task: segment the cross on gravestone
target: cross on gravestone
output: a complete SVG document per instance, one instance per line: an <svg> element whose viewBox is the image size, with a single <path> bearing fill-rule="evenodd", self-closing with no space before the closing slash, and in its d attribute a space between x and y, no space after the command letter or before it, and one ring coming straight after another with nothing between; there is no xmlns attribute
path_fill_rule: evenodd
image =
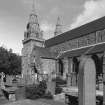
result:
<svg viewBox="0 0 105 105"><path fill-rule="evenodd" d="M78 82L79 96L79 105L96 105L96 70L94 62L92 59L85 56L86 57L82 57L80 61L79 70L79 76L78 80L79 78Z"/></svg>

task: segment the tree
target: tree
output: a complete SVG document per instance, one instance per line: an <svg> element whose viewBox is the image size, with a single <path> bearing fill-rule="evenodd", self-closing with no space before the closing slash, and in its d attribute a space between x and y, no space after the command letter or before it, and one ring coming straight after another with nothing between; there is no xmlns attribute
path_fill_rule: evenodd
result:
<svg viewBox="0 0 105 105"><path fill-rule="evenodd" d="M21 56L18 55L12 52L12 49L9 50L9 52L6 48L0 47L0 72L4 72L5 74L14 75L22 73L21 72Z"/></svg>

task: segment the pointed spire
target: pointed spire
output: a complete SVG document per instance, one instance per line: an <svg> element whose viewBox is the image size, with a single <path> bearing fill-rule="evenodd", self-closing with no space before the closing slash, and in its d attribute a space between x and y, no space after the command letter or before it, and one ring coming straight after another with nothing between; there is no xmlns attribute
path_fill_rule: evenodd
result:
<svg viewBox="0 0 105 105"><path fill-rule="evenodd" d="M57 25L60 26L61 26L61 21L59 16L58 15L56 27Z"/></svg>
<svg viewBox="0 0 105 105"><path fill-rule="evenodd" d="M32 5L32 13L36 13L35 6L35 0L33 0Z"/></svg>
<svg viewBox="0 0 105 105"><path fill-rule="evenodd" d="M56 26L54 34L56 36L62 33L62 26L61 21L59 16L58 15Z"/></svg>
<svg viewBox="0 0 105 105"><path fill-rule="evenodd" d="M31 0L33 1L32 4L32 11L29 18L29 22L32 23L39 24L38 21L38 17L36 13L35 4L35 0Z"/></svg>
<svg viewBox="0 0 105 105"><path fill-rule="evenodd" d="M32 4L32 11L30 15L29 16L29 20L27 26L27 32L29 37L32 37L41 39L42 37L42 33L40 29L40 26L38 21L38 17L35 10L35 0L31 0L33 1ZM25 36L26 36L26 35L25 34Z"/></svg>

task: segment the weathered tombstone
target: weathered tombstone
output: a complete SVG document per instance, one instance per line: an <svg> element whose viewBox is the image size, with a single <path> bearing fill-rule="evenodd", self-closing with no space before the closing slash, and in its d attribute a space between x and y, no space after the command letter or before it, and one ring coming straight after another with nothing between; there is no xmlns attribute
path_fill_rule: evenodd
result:
<svg viewBox="0 0 105 105"><path fill-rule="evenodd" d="M67 87L70 87L71 85L71 74L69 72L67 75Z"/></svg>
<svg viewBox="0 0 105 105"><path fill-rule="evenodd" d="M12 85L12 81L14 77L12 76L7 75L6 78L6 84L8 85Z"/></svg>
<svg viewBox="0 0 105 105"><path fill-rule="evenodd" d="M3 72L1 74L1 88L4 89L5 89L4 80L4 78L5 76Z"/></svg>
<svg viewBox="0 0 105 105"><path fill-rule="evenodd" d="M21 100L26 98L25 93L25 86L23 85L19 85L16 91L15 90L15 94L16 100Z"/></svg>
<svg viewBox="0 0 105 105"><path fill-rule="evenodd" d="M50 91L53 96L55 93L55 82L53 81L49 82L48 81L47 87L48 85L47 91L48 89L49 93Z"/></svg>
<svg viewBox="0 0 105 105"><path fill-rule="evenodd" d="M9 101L16 101L15 92L11 92L13 93L9 93Z"/></svg>
<svg viewBox="0 0 105 105"><path fill-rule="evenodd" d="M86 57L82 57L80 62L79 69L79 79L78 77L79 81L78 83L79 95L79 105L96 105L96 70L94 62L91 58Z"/></svg>
<svg viewBox="0 0 105 105"><path fill-rule="evenodd" d="M76 73L73 72L72 75L72 86L76 86L77 82L76 84Z"/></svg>
<svg viewBox="0 0 105 105"><path fill-rule="evenodd" d="M56 94L55 93L55 81L52 81L51 77L49 76L47 84L47 93L48 91L51 92L52 95Z"/></svg>
<svg viewBox="0 0 105 105"><path fill-rule="evenodd" d="M67 80L67 84L68 88L70 86L72 86L72 76L73 64L72 58L69 58L68 61L68 69Z"/></svg>

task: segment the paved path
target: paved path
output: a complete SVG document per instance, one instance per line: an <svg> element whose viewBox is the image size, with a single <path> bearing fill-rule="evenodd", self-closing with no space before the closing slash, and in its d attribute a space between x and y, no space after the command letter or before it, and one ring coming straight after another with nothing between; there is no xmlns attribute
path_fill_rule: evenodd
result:
<svg viewBox="0 0 105 105"><path fill-rule="evenodd" d="M7 103L9 103L9 101L3 96L1 97L0 98L0 105Z"/></svg>
<svg viewBox="0 0 105 105"><path fill-rule="evenodd" d="M34 100L25 99L25 100L18 101L10 103L4 104L5 105L67 105L61 102L56 102L52 100L39 99L34 101Z"/></svg>
<svg viewBox="0 0 105 105"><path fill-rule="evenodd" d="M7 103L9 103L8 99L6 99L2 91L1 90L0 88L0 105Z"/></svg>

